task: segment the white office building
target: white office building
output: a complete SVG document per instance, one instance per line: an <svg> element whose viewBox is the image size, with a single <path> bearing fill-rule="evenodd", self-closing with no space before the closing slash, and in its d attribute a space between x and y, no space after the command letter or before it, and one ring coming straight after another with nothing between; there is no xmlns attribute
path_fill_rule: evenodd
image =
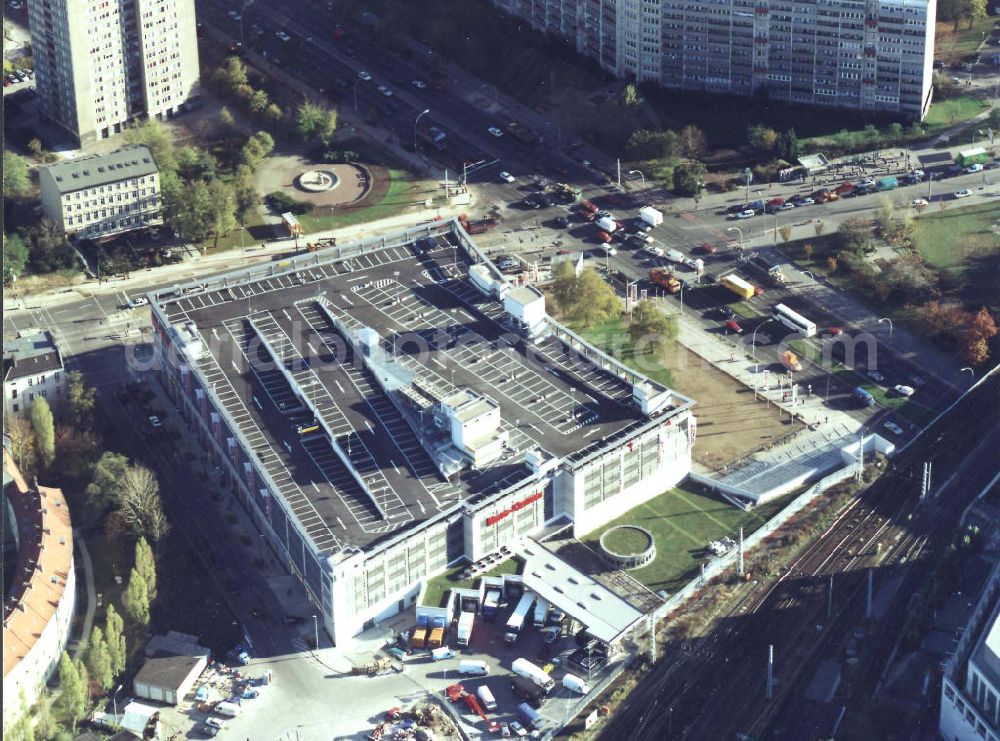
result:
<svg viewBox="0 0 1000 741"><path fill-rule="evenodd" d="M572 40L578 52L599 61L602 67L614 74L669 87L726 94L750 95L765 93L770 97L799 103L888 112L922 119L930 105L936 0L667 0L492 0L496 6L529 21L534 28Z"/></svg>
<svg viewBox="0 0 1000 741"><path fill-rule="evenodd" d="M147 146L139 145L122 149L107 155L83 157L39 168L39 183L43 212L64 230L67 235L93 239L162 223L159 170Z"/></svg>
<svg viewBox="0 0 1000 741"><path fill-rule="evenodd" d="M197 95L199 75L194 0L27 0L33 57L42 113L74 136L81 144L120 133L125 124L136 119L169 117L182 110L187 101Z"/></svg>

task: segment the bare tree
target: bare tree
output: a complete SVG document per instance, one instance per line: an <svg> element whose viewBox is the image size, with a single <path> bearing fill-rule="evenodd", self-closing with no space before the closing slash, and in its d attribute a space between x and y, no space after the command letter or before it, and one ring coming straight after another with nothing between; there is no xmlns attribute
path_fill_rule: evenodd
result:
<svg viewBox="0 0 1000 741"><path fill-rule="evenodd" d="M155 474L143 465L133 465L128 468L121 480L118 494L120 512L125 522L138 534L144 534L154 541L158 541L169 530L169 523L163 510L159 494L159 486Z"/></svg>

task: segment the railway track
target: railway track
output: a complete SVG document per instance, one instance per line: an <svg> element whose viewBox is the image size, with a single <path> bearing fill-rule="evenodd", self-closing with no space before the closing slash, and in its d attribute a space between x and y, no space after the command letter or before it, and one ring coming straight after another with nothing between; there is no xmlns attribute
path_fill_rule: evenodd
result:
<svg viewBox="0 0 1000 741"><path fill-rule="evenodd" d="M711 633L681 645L680 658L663 662L630 694L628 703L612 717L601 734L606 739L624 734L639 738L732 738L739 732L763 735L793 694L792 690L821 651L836 642L844 628L854 625L865 585L864 570L872 566L888 572L905 569L908 584L916 570L906 567L940 546L940 534L950 532L953 509L961 513L962 501L951 501L946 508L918 504L918 476L914 475L925 459L934 458L935 474L945 477L984 434L983 425L993 421L975 405L995 402L998 383L995 377L976 394L972 394L924 435L920 445L898 456L891 471L846 507L829 527L766 589L749 591L716 620ZM772 702L766 701L764 680L767 644L776 645L775 693ZM827 585L830 574L837 575L834 596L838 607L827 620Z"/></svg>

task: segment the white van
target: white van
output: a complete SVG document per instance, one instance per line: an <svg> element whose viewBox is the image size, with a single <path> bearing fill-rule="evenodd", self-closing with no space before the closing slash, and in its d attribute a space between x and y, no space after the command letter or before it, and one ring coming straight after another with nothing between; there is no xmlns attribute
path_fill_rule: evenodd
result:
<svg viewBox="0 0 1000 741"><path fill-rule="evenodd" d="M565 688L580 695L585 695L589 693L589 688L585 681L571 674L567 674L562 678L562 683Z"/></svg>
<svg viewBox="0 0 1000 741"><path fill-rule="evenodd" d="M454 658L456 654L450 647L439 647L431 651L431 656L434 661L438 661L447 659Z"/></svg>
<svg viewBox="0 0 1000 741"><path fill-rule="evenodd" d="M459 674L466 676L484 676L489 674L489 669L487 665L484 661L470 660L461 660L459 666Z"/></svg>
<svg viewBox="0 0 1000 741"><path fill-rule="evenodd" d="M491 712L497 710L497 703L494 696L488 686L484 684L477 688L477 694L484 710Z"/></svg>

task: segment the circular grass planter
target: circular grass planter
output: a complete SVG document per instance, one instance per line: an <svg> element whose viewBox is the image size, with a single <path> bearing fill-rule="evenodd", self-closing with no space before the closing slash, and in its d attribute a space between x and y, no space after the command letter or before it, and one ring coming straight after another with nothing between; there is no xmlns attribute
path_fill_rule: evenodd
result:
<svg viewBox="0 0 1000 741"><path fill-rule="evenodd" d="M626 570L640 568L648 564L655 559L656 555L655 543L652 534L646 529L633 525L621 525L609 529L603 533L599 541L602 554L606 561L615 568Z"/></svg>

